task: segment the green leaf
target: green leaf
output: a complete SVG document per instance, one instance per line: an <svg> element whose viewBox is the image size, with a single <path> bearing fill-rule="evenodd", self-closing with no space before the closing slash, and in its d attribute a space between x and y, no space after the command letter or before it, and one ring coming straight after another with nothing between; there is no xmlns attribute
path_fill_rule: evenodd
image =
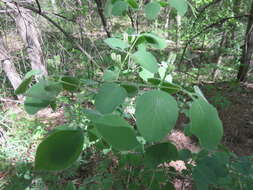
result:
<svg viewBox="0 0 253 190"><path fill-rule="evenodd" d="M82 110L85 115L89 120L94 121L98 120L101 116L103 116L101 113L95 110L89 109L84 109Z"/></svg>
<svg viewBox="0 0 253 190"><path fill-rule="evenodd" d="M162 143L154 145L151 146L146 149L145 156L145 160L148 165L152 167L155 167L160 164L166 162L179 159L178 158L178 152L176 147L172 144L168 142L164 143Z"/></svg>
<svg viewBox="0 0 253 190"><path fill-rule="evenodd" d="M100 88L98 93L95 98L95 106L97 110L104 114L113 112L117 107L118 106L123 103L126 97L127 97L127 93L125 89L121 87L117 84L113 83L104 83Z"/></svg>
<svg viewBox="0 0 253 190"><path fill-rule="evenodd" d="M137 99L136 106L136 113L137 127L141 135L148 141L158 141L165 137L168 133L174 126L176 122L178 115L178 108L176 100L170 95L164 92L157 90L153 90L145 93Z"/></svg>
<svg viewBox="0 0 253 190"><path fill-rule="evenodd" d="M196 190L209 190L209 184L213 184L212 183L217 180L216 179L215 173L212 170L211 171L207 165L200 164L202 165L198 165L194 168L192 176L193 176L194 181L196 185Z"/></svg>
<svg viewBox="0 0 253 190"><path fill-rule="evenodd" d="M137 42L136 40L136 45L143 43L147 43L152 46L150 47L161 49L163 49L167 47L167 43L165 39L160 37L157 35L153 33L144 33L139 36Z"/></svg>
<svg viewBox="0 0 253 190"><path fill-rule="evenodd" d="M169 3L171 7L175 8L180 16L185 16L183 15L187 12L188 6L187 1L185 0L169 0Z"/></svg>
<svg viewBox="0 0 253 190"><path fill-rule="evenodd" d="M198 86L194 86L194 90L196 94L199 98L203 98L206 102L208 102L204 95Z"/></svg>
<svg viewBox="0 0 253 190"><path fill-rule="evenodd" d="M105 43L113 49L118 49L118 48L122 50L123 50L129 47L129 43L128 45L125 41L115 38L108 38L104 40Z"/></svg>
<svg viewBox="0 0 253 190"><path fill-rule="evenodd" d="M137 95L138 93L138 87L136 85L129 83L124 83L120 85L122 86L120 87L122 87L127 91L128 95L128 97L133 97Z"/></svg>
<svg viewBox="0 0 253 190"><path fill-rule="evenodd" d="M67 76L65 76L61 78L61 82L64 90L66 90L70 92L76 92L78 90L80 83L79 79L75 77Z"/></svg>
<svg viewBox="0 0 253 190"><path fill-rule="evenodd" d="M117 115L115 115L109 114L111 115L106 115L102 117L98 120L94 122L96 127L99 132L103 137L107 143L108 143L114 148L121 151L126 150L130 150L138 146L139 144L136 138L136 136L132 126L127 123L124 119Z"/></svg>
<svg viewBox="0 0 253 190"><path fill-rule="evenodd" d="M227 176L228 174L228 170L226 166L227 162L226 158L224 161L223 156L222 156L218 153L219 154L210 155L213 157L207 156L205 157L199 161L198 162L196 167L194 167L193 174L193 178L196 183L197 187L198 190L200 190L204 189L210 185L213 184L217 184L219 179Z"/></svg>
<svg viewBox="0 0 253 190"><path fill-rule="evenodd" d="M32 81L32 75L31 77L24 79L22 82L15 91L14 93L17 95L25 93L28 89L30 84Z"/></svg>
<svg viewBox="0 0 253 190"><path fill-rule="evenodd" d="M43 80L38 83L32 86L26 93L26 98L24 103L24 107L27 113L30 114L34 114L38 112L40 110L55 102L56 97L59 93L61 90L61 86L59 83L50 81Z"/></svg>
<svg viewBox="0 0 253 190"><path fill-rule="evenodd" d="M35 169L40 170L51 170L51 171L64 169L68 167L74 162L76 161L79 156L81 152L83 147L84 139L82 131L78 130L60 130L53 133L40 143L37 150L35 160Z"/></svg>
<svg viewBox="0 0 253 190"><path fill-rule="evenodd" d="M176 84L164 81L161 85L160 89L163 91L164 91L170 94L174 94L178 92L182 89L181 86L180 86ZM149 77L148 82L154 85L158 85L157 86L162 82L161 79L155 78L150 78Z"/></svg>
<svg viewBox="0 0 253 190"><path fill-rule="evenodd" d="M24 78L22 82L19 86L15 91L14 93L17 95L25 93L28 89L30 84L32 81L32 77L35 75L41 74L41 71L37 70L32 70L26 73Z"/></svg>
<svg viewBox="0 0 253 190"><path fill-rule="evenodd" d="M103 80L107 82L112 82L118 80L120 70L116 67L114 67L114 70L110 70L110 69L105 70L103 77Z"/></svg>
<svg viewBox="0 0 253 190"><path fill-rule="evenodd" d="M151 2L145 5L144 10L145 14L147 18L147 19L152 20L156 18L159 14L160 13L161 5L157 2L153 1L155 2Z"/></svg>
<svg viewBox="0 0 253 190"><path fill-rule="evenodd" d="M190 127L191 133L195 135L199 138L201 146L208 149L215 149L220 142L222 138L223 134L223 128L216 109L210 104L200 97L199 99L195 99L192 104L189 112L190 118Z"/></svg>
<svg viewBox="0 0 253 190"><path fill-rule="evenodd" d="M67 185L65 190L76 190L76 188L73 182L69 182L68 185Z"/></svg>
<svg viewBox="0 0 253 190"><path fill-rule="evenodd" d="M124 1L115 1L117 2L113 3L112 10L112 14L115 16L122 16L124 13L128 8L128 3Z"/></svg>
<svg viewBox="0 0 253 190"><path fill-rule="evenodd" d="M112 1L111 0L107 0L105 4L104 11L104 15L107 17L111 16L112 12Z"/></svg>
<svg viewBox="0 0 253 190"><path fill-rule="evenodd" d="M138 4L137 4L136 0L127 0L128 4L134 9L137 9L138 8Z"/></svg>
<svg viewBox="0 0 253 190"><path fill-rule="evenodd" d="M139 64L145 69L152 73L154 73L158 72L158 64L156 59L151 53L147 51L142 49L143 50L139 50L132 55L132 57L135 61L135 62Z"/></svg>
<svg viewBox="0 0 253 190"><path fill-rule="evenodd" d="M140 72L139 71L139 76L145 81L147 82L149 78L155 77L154 76L154 74L145 69L141 69L143 70Z"/></svg>
<svg viewBox="0 0 253 190"><path fill-rule="evenodd" d="M24 78L26 79L36 75L38 75L42 73L42 71L38 70L30 70L30 71L26 73Z"/></svg>

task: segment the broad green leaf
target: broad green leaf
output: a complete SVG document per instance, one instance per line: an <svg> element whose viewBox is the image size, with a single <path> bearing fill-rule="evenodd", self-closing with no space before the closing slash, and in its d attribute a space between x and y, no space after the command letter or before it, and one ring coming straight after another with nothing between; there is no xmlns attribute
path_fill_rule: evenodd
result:
<svg viewBox="0 0 253 190"><path fill-rule="evenodd" d="M107 0L105 4L104 11L104 15L107 17L111 16L112 12L112 1L111 0Z"/></svg>
<svg viewBox="0 0 253 190"><path fill-rule="evenodd" d="M158 64L156 58L149 52L145 50L139 50L133 54L132 57L135 61L135 62L139 64L145 69L152 73L154 73L158 72Z"/></svg>
<svg viewBox="0 0 253 190"><path fill-rule="evenodd" d="M35 75L41 74L41 71L37 70L32 70L26 73L24 78L22 82L19 86L15 91L14 93L17 95L25 93L28 89L30 84L32 81L32 77Z"/></svg>
<svg viewBox="0 0 253 190"><path fill-rule="evenodd" d="M139 76L145 81L147 82L149 78L153 78L154 76L154 74L145 69L141 69L143 70L140 72L139 71Z"/></svg>
<svg viewBox="0 0 253 190"><path fill-rule="evenodd" d="M127 91L128 95L128 97L133 97L138 94L138 87L136 85L129 83L124 83L120 85L122 86L120 87L122 87Z"/></svg>
<svg viewBox="0 0 253 190"><path fill-rule="evenodd" d="M161 84L160 90L161 89L163 91L168 92L166 93L174 94L178 92L182 89L181 86L180 86L176 84L165 81ZM161 79L155 78L150 78L149 77L148 82L154 85L158 85L157 86L162 82Z"/></svg>
<svg viewBox="0 0 253 190"><path fill-rule="evenodd" d="M185 16L183 15L187 12L188 6L187 1L185 0L170 0L168 1L171 7L175 8L180 16Z"/></svg>
<svg viewBox="0 0 253 190"><path fill-rule="evenodd" d="M34 114L38 112L40 110L55 102L56 97L59 93L61 90L61 86L60 84L55 82L42 80L38 83L32 86L26 93L26 98L24 103L24 107L27 113L30 114Z"/></svg>
<svg viewBox="0 0 253 190"><path fill-rule="evenodd" d="M25 78L15 91L14 93L17 95L25 93L28 89L30 84L32 81L32 76L28 78Z"/></svg>
<svg viewBox="0 0 253 190"><path fill-rule="evenodd" d="M214 172L206 165L200 164L202 165L198 165L194 168L192 176L196 186L196 190L209 190L209 185L216 181L216 177Z"/></svg>
<svg viewBox="0 0 253 190"><path fill-rule="evenodd" d="M213 157L207 156L205 157L199 161L198 162L196 167L194 167L193 174L193 178L196 183L197 187L198 190L207 189L209 189L205 187L207 187L212 184L217 184L218 180L219 179L227 176L228 174L228 170L226 166L227 162L227 160L224 160L219 154L215 154L211 156Z"/></svg>
<svg viewBox="0 0 253 190"><path fill-rule="evenodd" d="M137 123L137 127L141 135L148 141L158 141L165 137L168 133L174 126L177 120L178 114L178 108L176 100L172 96L165 92L157 90L153 90L145 93L141 96L137 98L136 107L136 112L135 112Z"/></svg>
<svg viewBox="0 0 253 190"><path fill-rule="evenodd" d="M76 161L79 156L81 152L83 147L84 139L82 131L78 130L60 130L53 133L40 143L37 150L35 160L35 169L40 170L51 170L51 171L64 169L68 167L75 161Z"/></svg>
<svg viewBox="0 0 253 190"><path fill-rule="evenodd" d="M85 115L89 120L94 121L98 120L101 116L103 116L101 113L95 110L89 109L84 109L82 110Z"/></svg>
<svg viewBox="0 0 253 190"><path fill-rule="evenodd" d="M110 69L105 70L103 77L103 80L106 82L112 82L118 80L120 70L116 67L115 66L114 70L110 70Z"/></svg>
<svg viewBox="0 0 253 190"><path fill-rule="evenodd" d="M117 2L113 3L112 8L112 14L115 16L121 16L123 15L126 10L127 12L128 7L128 3L124 1L115 1Z"/></svg>
<svg viewBox="0 0 253 190"><path fill-rule="evenodd" d="M74 182L69 182L66 187L65 190L76 190L76 188L74 184L72 183Z"/></svg>
<svg viewBox="0 0 253 190"><path fill-rule="evenodd" d="M61 82L64 90L66 90L72 92L76 92L78 90L80 83L79 79L75 77L67 76L65 76L61 78Z"/></svg>
<svg viewBox="0 0 253 190"><path fill-rule="evenodd" d="M139 36L137 42L136 40L136 45L143 43L148 43L151 47L161 49L163 49L167 47L167 43L165 39L160 37L157 35L153 33L144 33Z"/></svg>
<svg viewBox="0 0 253 190"><path fill-rule="evenodd" d="M118 106L123 103L126 97L127 97L127 93L125 89L121 87L117 84L113 83L104 83L100 88L98 93L95 98L95 106L97 110L104 114L113 112L117 107Z"/></svg>
<svg viewBox="0 0 253 190"><path fill-rule="evenodd" d="M151 2L145 5L144 10L145 14L147 18L147 19L152 20L156 18L159 14L160 12L161 6L158 2L154 1L152 2Z"/></svg>
<svg viewBox="0 0 253 190"><path fill-rule="evenodd" d="M104 40L105 43L113 49L118 49L118 48L122 50L123 50L129 47L129 43L128 45L125 41L115 38L108 38Z"/></svg>
<svg viewBox="0 0 253 190"><path fill-rule="evenodd" d="M38 75L42 73L42 71L38 70L30 70L30 71L26 73L24 78L26 79L36 75Z"/></svg>
<svg viewBox="0 0 253 190"><path fill-rule="evenodd" d="M130 150L138 146L139 144L136 138L136 136L133 127L127 123L124 119L117 115L115 115L109 114L111 115L106 115L94 122L96 127L100 133L107 143L108 143L114 148L121 151L126 150Z"/></svg>
<svg viewBox="0 0 253 190"><path fill-rule="evenodd" d="M194 90L196 94L199 98L203 98L206 102L208 102L204 95L198 86L194 86Z"/></svg>
<svg viewBox="0 0 253 190"><path fill-rule="evenodd" d="M191 133L195 135L199 138L201 146L208 149L215 149L220 142L222 138L223 134L223 128L216 109L210 104L200 97L199 99L194 100L191 106L189 114L190 118L190 127Z"/></svg>
<svg viewBox="0 0 253 190"><path fill-rule="evenodd" d="M179 159L178 158L178 152L176 147L172 144L168 142L163 143L157 144L151 146L146 149L145 156L145 160L149 166L154 167L164 162L166 162Z"/></svg>
<svg viewBox="0 0 253 190"><path fill-rule="evenodd" d="M138 2L137 4L136 0L127 0L128 4L134 9L137 9L138 7Z"/></svg>

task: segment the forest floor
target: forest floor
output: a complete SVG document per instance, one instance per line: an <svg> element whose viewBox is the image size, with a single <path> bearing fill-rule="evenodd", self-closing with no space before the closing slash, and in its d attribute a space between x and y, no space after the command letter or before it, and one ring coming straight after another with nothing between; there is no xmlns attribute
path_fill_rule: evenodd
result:
<svg viewBox="0 0 253 190"><path fill-rule="evenodd" d="M235 83L221 82L223 83L218 83L206 85L202 88L206 97L218 110L220 118L222 121L224 129L224 133L223 144L239 156L246 156L253 155L253 84L242 84L240 85Z"/></svg>

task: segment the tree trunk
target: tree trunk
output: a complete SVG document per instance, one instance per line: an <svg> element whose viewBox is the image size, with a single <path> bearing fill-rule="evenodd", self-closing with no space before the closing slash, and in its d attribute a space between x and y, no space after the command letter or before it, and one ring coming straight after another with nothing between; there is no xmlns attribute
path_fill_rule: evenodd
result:
<svg viewBox="0 0 253 190"><path fill-rule="evenodd" d="M14 63L13 63L11 58L8 54L8 52L4 43L4 41L2 37L0 35L0 62L2 67L14 90L20 85L22 81L19 74L16 69ZM18 96L19 99L22 99L22 96Z"/></svg>
<svg viewBox="0 0 253 190"><path fill-rule="evenodd" d="M250 15L248 19L248 23L246 32L245 36L245 40L242 52L241 62L240 65L237 77L238 81L246 81L247 77L248 69L249 71L250 61L252 56L253 50L253 2L252 0L251 6Z"/></svg>
<svg viewBox="0 0 253 190"><path fill-rule="evenodd" d="M220 42L220 46L218 50L217 60L216 63L216 67L213 72L213 80L215 81L220 73L220 71L219 67L221 66L223 57L222 55L223 51L224 46L225 47L227 39L227 33L225 30L222 35L222 38Z"/></svg>
<svg viewBox="0 0 253 190"><path fill-rule="evenodd" d="M30 60L32 69L41 71L41 75L37 77L47 76L48 75L43 56L41 45L42 38L38 27L36 24L36 22L31 14L28 10L21 7L17 7L14 3L6 3L7 5L8 6L14 10L13 16L14 16L17 28L19 33L27 48L27 52Z"/></svg>

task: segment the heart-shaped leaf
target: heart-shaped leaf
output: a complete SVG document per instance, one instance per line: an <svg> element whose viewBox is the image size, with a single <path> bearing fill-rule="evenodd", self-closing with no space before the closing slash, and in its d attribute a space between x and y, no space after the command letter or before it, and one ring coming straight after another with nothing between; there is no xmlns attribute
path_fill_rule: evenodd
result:
<svg viewBox="0 0 253 190"><path fill-rule="evenodd" d="M184 15L187 11L188 7L187 1L185 0L169 0L169 3L172 7L176 9L179 15L184 16Z"/></svg>
<svg viewBox="0 0 253 190"><path fill-rule="evenodd" d="M136 106L136 112L135 112L137 123L137 127L141 135L148 141L158 141L165 137L168 133L174 126L176 122L178 115L178 108L176 100L172 96L165 92L157 90L153 90L145 93L137 99Z"/></svg>
<svg viewBox="0 0 253 190"><path fill-rule="evenodd" d="M38 147L36 154L35 161L35 169L40 170L60 170L64 169L68 167L75 161L76 161L79 156L81 152L83 147L84 139L82 131L78 130L70 129L68 130L58 130L50 135L44 140L40 144Z"/></svg>
<svg viewBox="0 0 253 190"><path fill-rule="evenodd" d="M94 122L97 129L102 136L105 140L108 143L114 148L121 151L125 150L129 150L133 149L139 145L138 141L137 141L135 133L132 126L127 123L124 119L117 115L115 115L109 114L111 115L106 115Z"/></svg>
<svg viewBox="0 0 253 190"><path fill-rule="evenodd" d="M157 2L153 1L155 2L151 2L145 5L144 10L145 14L147 18L147 19L152 20L156 18L159 14L160 13L161 5Z"/></svg>
<svg viewBox="0 0 253 190"><path fill-rule="evenodd" d="M126 97L127 97L127 93L125 89L121 87L117 84L113 83L106 83L104 84L103 84L99 90L99 91L95 98L95 106L97 110L104 114L113 112L117 107L118 106L123 103Z"/></svg>
<svg viewBox="0 0 253 190"><path fill-rule="evenodd" d="M115 1L117 2L113 3L112 8L112 14L115 16L122 16L124 13L128 8L128 3L124 1L120 0L121 1Z"/></svg>

